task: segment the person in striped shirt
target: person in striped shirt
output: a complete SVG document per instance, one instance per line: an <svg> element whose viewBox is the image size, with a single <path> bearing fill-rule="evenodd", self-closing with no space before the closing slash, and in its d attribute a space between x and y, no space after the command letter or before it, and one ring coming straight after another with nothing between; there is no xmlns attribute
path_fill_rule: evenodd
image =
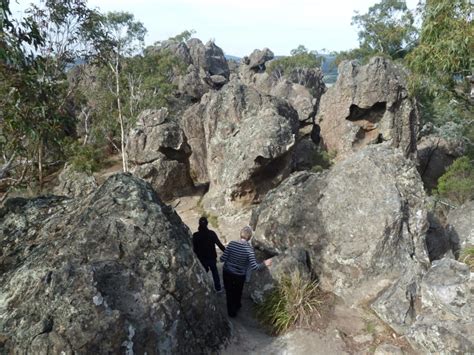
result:
<svg viewBox="0 0 474 355"><path fill-rule="evenodd" d="M254 251L249 242L252 236L252 230L250 226L246 226L241 230L240 235L241 239L238 241L231 241L227 246L223 254L220 259L224 263L223 268L223 275L224 287L226 292L227 310L229 317L235 317L241 306L241 300L242 292L246 276L248 269L257 270L271 265L271 259L268 259L258 265L256 260Z"/></svg>

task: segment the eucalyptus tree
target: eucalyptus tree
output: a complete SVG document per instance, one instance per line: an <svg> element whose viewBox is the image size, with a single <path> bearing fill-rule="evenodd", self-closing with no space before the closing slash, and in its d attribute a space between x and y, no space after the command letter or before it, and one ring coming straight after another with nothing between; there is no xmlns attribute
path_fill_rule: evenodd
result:
<svg viewBox="0 0 474 355"><path fill-rule="evenodd" d="M124 172L128 171L128 162L125 149L126 142L126 138L125 134L127 126L127 119L124 114L123 107L123 97L122 90L124 85L121 79L122 68L125 58L140 54L144 46L144 37L146 33L146 29L142 23L135 20L133 14L125 12L110 12L105 15L100 17L95 25L96 29L90 38L92 39L95 52L94 57L97 63L104 65L109 69L113 76L114 80L114 94L116 103L117 117L120 127L120 150L122 157L122 164Z"/></svg>
<svg viewBox="0 0 474 355"><path fill-rule="evenodd" d="M8 0L1 0L1 24L2 34L1 38L0 63L0 143L6 167L11 170L15 159L23 166L29 168L36 164L40 190L43 183L43 173L44 159L47 155L53 162L62 152L62 142L72 129L72 118L66 106L71 89L66 81L65 70L84 54L83 50L88 46L81 45L85 38L84 33L89 30L90 20L96 14L86 7L86 0L43 0L37 5L31 5L22 18L13 20L11 14ZM2 169L5 176L7 169Z"/></svg>

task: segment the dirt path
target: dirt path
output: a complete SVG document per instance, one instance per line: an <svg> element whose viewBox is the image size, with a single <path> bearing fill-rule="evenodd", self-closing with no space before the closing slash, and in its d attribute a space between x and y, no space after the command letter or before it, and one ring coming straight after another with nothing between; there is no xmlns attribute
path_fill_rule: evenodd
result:
<svg viewBox="0 0 474 355"><path fill-rule="evenodd" d="M297 330L280 337L271 336L254 317L253 304L244 288L244 293L242 301L242 307L237 317L229 320L232 327L232 337L227 347L222 351L221 355L260 354L290 354L301 355L322 353L329 354L349 354L344 350L345 344L337 332L318 332L307 330ZM211 229L215 230L223 243L227 243L238 238L240 229L249 222L250 212L233 217L220 217ZM175 209L185 224L194 232L197 228L197 222L203 211L199 207L199 195L177 199L170 203ZM219 294L219 304L223 312L226 312L225 294ZM221 264L219 264L220 271L222 275ZM211 282L211 276L209 272L209 282Z"/></svg>

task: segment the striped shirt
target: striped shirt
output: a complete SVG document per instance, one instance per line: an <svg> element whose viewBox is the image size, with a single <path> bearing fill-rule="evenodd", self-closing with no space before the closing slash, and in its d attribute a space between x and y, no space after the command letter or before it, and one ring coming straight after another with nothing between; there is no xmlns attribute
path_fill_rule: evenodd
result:
<svg viewBox="0 0 474 355"><path fill-rule="evenodd" d="M264 264L258 264L256 261L255 254L253 249L248 242L243 239L239 241L232 241L229 243L220 259L224 264L223 269L233 274L240 275L245 275L248 269L256 270L262 268Z"/></svg>

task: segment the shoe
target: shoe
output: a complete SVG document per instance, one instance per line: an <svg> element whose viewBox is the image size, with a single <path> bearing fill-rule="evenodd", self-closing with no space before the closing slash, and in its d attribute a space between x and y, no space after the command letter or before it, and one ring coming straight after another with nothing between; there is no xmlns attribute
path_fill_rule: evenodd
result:
<svg viewBox="0 0 474 355"><path fill-rule="evenodd" d="M225 292L224 291L224 289L220 288L222 289L216 290L217 295L218 294Z"/></svg>

